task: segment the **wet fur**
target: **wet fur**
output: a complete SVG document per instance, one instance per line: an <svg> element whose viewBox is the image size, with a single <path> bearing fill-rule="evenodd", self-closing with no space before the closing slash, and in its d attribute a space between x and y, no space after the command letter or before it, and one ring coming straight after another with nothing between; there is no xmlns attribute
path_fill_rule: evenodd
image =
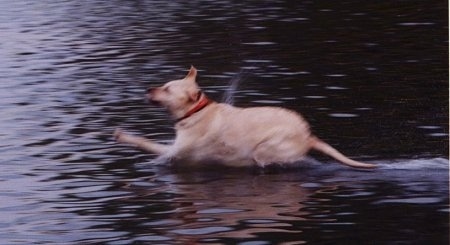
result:
<svg viewBox="0 0 450 245"><path fill-rule="evenodd" d="M160 87L149 89L147 96L150 101L166 108L175 119L184 118L175 124L176 136L174 143L170 145L157 143L142 137L127 134L119 129L114 134L118 142L127 143L175 162L179 162L183 164L221 164L236 167L250 166L257 165L263 167L269 164L291 164L299 161L312 149L317 150L330 156L348 166L362 168L372 168L376 165L354 161L348 158L326 143L311 134L308 124L301 115L293 111L277 107L259 107L241 108L222 103L210 102L207 106L185 118L188 113L202 100L206 99L196 82L197 70L192 66L187 76L183 79L171 81Z"/></svg>

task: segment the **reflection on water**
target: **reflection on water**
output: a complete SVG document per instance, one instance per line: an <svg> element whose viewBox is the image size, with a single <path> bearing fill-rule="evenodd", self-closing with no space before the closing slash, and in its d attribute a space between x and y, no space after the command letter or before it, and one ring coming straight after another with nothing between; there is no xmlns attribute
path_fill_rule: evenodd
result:
<svg viewBox="0 0 450 245"><path fill-rule="evenodd" d="M345 243L349 242L448 244L448 36L447 7L444 2L432 1L362 3L358 1L296 1L248 2L225 0L180 2L154 1L0 1L0 73L0 154L0 244L54 244L205 243L252 244ZM173 138L172 122L161 109L147 106L142 99L146 87L182 76L192 63L200 70L200 83L210 97L217 99L228 98L238 106L271 105L288 107L302 113L311 123L314 132L350 156L379 164L380 170L365 172L346 169L335 164L323 164L310 160L298 169L191 171L148 165L153 156L114 143L111 134L118 127L162 141ZM330 160L314 154L322 163Z"/></svg>

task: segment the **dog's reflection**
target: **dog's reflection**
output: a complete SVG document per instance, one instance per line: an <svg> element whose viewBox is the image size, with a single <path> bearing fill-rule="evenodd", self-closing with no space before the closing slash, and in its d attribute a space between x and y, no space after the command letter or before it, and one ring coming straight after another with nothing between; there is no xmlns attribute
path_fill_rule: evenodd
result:
<svg viewBox="0 0 450 245"><path fill-rule="evenodd" d="M272 232L293 233L299 232L298 228L292 229L292 221L301 220L304 213L301 209L309 194L308 190L300 186L299 182L294 180L294 175L286 174L267 174L229 173L222 175L215 173L191 172L185 173L178 173L165 176L165 180L171 180L167 191L182 194L171 201L178 203L176 210L172 211L168 218L174 221L174 226L165 227L165 235L178 240L193 242L213 237L218 238L251 238L260 233Z"/></svg>

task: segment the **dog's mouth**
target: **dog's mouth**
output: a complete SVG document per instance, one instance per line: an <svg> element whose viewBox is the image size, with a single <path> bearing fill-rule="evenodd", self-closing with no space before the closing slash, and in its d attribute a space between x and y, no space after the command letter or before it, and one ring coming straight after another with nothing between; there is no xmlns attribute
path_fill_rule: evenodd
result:
<svg viewBox="0 0 450 245"><path fill-rule="evenodd" d="M162 106L161 102L160 101L151 100L149 101L150 103L151 104L155 106Z"/></svg>
<svg viewBox="0 0 450 245"><path fill-rule="evenodd" d="M162 103L158 100L156 100L154 95L153 94L155 90L154 88L149 88L148 87L147 92L145 95L145 101L150 104L158 106L162 106Z"/></svg>

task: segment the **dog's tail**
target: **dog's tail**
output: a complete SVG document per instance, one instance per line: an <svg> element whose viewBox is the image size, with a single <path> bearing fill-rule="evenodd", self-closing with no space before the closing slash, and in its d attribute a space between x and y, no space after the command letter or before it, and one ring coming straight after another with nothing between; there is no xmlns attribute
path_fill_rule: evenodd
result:
<svg viewBox="0 0 450 245"><path fill-rule="evenodd" d="M330 156L339 161L345 165L357 168L374 168L377 166L373 164L364 163L360 162L350 159L338 151L328 144L318 138L313 136L311 140L311 148L315 150L319 151L329 156Z"/></svg>

